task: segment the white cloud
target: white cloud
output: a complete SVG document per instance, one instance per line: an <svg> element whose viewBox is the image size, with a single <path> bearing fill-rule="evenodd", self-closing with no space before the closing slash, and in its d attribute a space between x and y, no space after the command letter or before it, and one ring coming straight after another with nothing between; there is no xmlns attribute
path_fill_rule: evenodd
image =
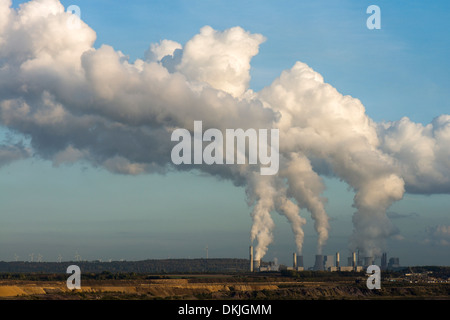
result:
<svg viewBox="0 0 450 320"><path fill-rule="evenodd" d="M164 57L169 56L173 56L175 51L178 49L180 50L182 49L182 45L177 42L170 40L165 39L156 44L151 44L149 49L148 50L145 54L146 61L155 62L161 61Z"/></svg>
<svg viewBox="0 0 450 320"><path fill-rule="evenodd" d="M441 115L433 120L433 122L427 125L423 125L419 123L414 123L405 117L398 121L379 124L378 131L382 142L381 149L388 154L395 158L398 167L401 174L405 181L407 191L413 193L425 194L446 193L450 193L450 150L448 147L450 144L450 115Z"/></svg>
<svg viewBox="0 0 450 320"><path fill-rule="evenodd" d="M200 34L196 35L189 41L185 45L181 62L177 69L184 74L191 80L205 82L217 89L222 90L236 97L242 96L248 88L250 80L250 59L257 54L261 43L266 40L261 34L251 34L239 27L230 28L222 32L215 30L209 26L205 26L200 30Z"/></svg>

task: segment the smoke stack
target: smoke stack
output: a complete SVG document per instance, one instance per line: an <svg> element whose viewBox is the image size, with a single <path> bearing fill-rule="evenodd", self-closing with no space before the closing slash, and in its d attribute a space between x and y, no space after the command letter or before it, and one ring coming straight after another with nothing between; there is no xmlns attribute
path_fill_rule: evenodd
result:
<svg viewBox="0 0 450 320"><path fill-rule="evenodd" d="M354 269L355 271L356 269L356 265L357 267L356 260L356 252L353 252L352 255L352 266Z"/></svg>
<svg viewBox="0 0 450 320"><path fill-rule="evenodd" d="M296 269L297 267L297 255L294 251L293 256L293 268Z"/></svg>
<svg viewBox="0 0 450 320"><path fill-rule="evenodd" d="M339 268L340 266L340 255L338 251L336 254L336 267Z"/></svg>
<svg viewBox="0 0 450 320"><path fill-rule="evenodd" d="M385 251L382 255L381 262L381 268L382 270L386 270L387 268L387 254Z"/></svg>
<svg viewBox="0 0 450 320"><path fill-rule="evenodd" d="M249 248L249 252L250 268L250 272L253 272L253 246L250 246Z"/></svg>

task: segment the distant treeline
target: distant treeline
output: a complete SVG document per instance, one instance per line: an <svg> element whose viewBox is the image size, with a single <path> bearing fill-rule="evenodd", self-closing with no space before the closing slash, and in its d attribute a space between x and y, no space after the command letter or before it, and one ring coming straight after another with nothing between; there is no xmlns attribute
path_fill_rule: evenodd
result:
<svg viewBox="0 0 450 320"><path fill-rule="evenodd" d="M83 273L81 277L84 280L141 280L164 279L169 278L169 275L158 275L141 273L127 272L128 273L122 272L113 273L108 271L104 271L100 273ZM64 273L28 273L8 272L6 273L0 273L0 280L12 280L35 281L67 281L68 275Z"/></svg>
<svg viewBox="0 0 450 320"><path fill-rule="evenodd" d="M133 261L113 261L109 262L91 261L50 262L0 262L0 273L66 273L68 265L78 265L83 273L100 273L104 272L119 273L159 273L163 274L168 273L192 273L209 272L213 273L218 272L246 272L249 268L249 263L247 259L239 259L224 258L220 259L166 259Z"/></svg>

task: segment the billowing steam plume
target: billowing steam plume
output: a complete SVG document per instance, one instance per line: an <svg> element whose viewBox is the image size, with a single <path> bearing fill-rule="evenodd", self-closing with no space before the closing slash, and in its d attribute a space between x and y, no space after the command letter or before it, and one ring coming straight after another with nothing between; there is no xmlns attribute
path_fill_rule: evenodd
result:
<svg viewBox="0 0 450 320"><path fill-rule="evenodd" d="M412 122L406 118L390 123L375 123L365 113L364 107L358 99L342 95L311 68L300 62L284 72L269 86L257 93L249 89L251 58L258 54L259 46L265 39L262 35L250 33L238 27L217 31L207 26L184 45L167 39L150 46L144 58L132 62L122 53L107 45L94 49L95 32L83 22L74 30L73 18L57 0L33 0L13 10L9 0L0 0L0 125L29 139L30 147L17 141L0 145L0 166L33 155L52 161L55 165L83 160L119 174L135 174L193 169L190 165L175 166L171 163L170 152L173 145L170 141L171 131L180 127L193 131L194 120L202 120L204 128L216 128L224 131L229 128L280 129L280 170L277 176L261 176L256 165L198 165L194 168L246 187L249 205L253 206L251 238L257 242L255 259L263 258L273 238L272 232L274 225L270 214L275 211L285 216L291 224L298 252L302 252L305 219L300 216L300 209L306 209L311 214L318 237L317 251L321 251L327 240L330 227L325 209L326 200L322 196L325 187L321 175L335 176L344 181L355 191L353 220L354 230L350 244L371 256L378 254L387 238L396 232L385 212L393 202L401 199L405 191L425 194L450 192L450 116L442 115L426 126Z"/></svg>

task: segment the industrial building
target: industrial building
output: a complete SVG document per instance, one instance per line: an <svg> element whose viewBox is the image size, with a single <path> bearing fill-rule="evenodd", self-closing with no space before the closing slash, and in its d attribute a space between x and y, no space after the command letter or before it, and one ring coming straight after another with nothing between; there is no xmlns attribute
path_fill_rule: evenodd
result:
<svg viewBox="0 0 450 320"><path fill-rule="evenodd" d="M352 252L351 256L348 259L348 266L342 266L340 262L340 253L338 252L334 255L323 255L319 254L315 255L315 264L308 270L334 272L338 271L345 272L349 272L353 271L360 272L364 270L369 266L374 264L375 259L372 257L368 257L360 258L359 252ZM252 246L250 246L249 259L250 267L249 265L250 272L273 271L278 271L279 269L278 263L261 266L260 260L254 259ZM394 257L389 259L389 263L387 263L387 254L383 253L381 257L381 269L383 270L397 268L399 267L399 258ZM303 262L303 256L293 252L292 267L285 267L286 270L303 271L305 270Z"/></svg>

